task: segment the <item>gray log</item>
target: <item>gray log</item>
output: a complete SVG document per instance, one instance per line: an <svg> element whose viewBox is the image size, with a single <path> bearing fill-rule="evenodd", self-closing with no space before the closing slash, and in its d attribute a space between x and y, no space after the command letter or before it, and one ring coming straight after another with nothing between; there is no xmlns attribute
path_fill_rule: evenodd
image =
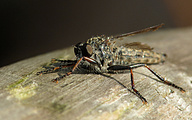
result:
<svg viewBox="0 0 192 120"><path fill-rule="evenodd" d="M100 75L92 74L72 74L62 80L57 84L50 81L58 76L56 73L39 76L35 75L37 71L42 71L41 67L50 62L51 58L74 59L73 48L69 48L52 52L34 57L0 68L0 120L15 120L28 119L26 120L50 119L75 120L73 119L91 120L100 119L98 120L135 119L149 120L152 119L192 119L192 96L191 92L192 88L192 28L184 28L186 29L165 30L161 30L154 32L126 38L122 43L129 42L138 41L149 44L150 46L155 48L156 51L165 52L168 56L168 60L163 64L149 66L168 80L185 89L187 93L182 93L177 89L159 82L157 78L144 67L140 68L134 69L135 86L138 91L147 99L148 103L147 105L142 104L141 100L134 94L131 91L130 73L114 74L106 74L114 78L114 79ZM117 80L127 87L127 90L115 81Z"/></svg>

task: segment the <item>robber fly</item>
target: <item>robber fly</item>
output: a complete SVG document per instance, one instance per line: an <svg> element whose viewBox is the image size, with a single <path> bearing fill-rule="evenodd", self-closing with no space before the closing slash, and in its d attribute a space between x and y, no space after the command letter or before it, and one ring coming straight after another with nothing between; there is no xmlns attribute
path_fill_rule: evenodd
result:
<svg viewBox="0 0 192 120"><path fill-rule="evenodd" d="M147 101L135 88L135 86L133 77L133 73L132 69L140 67L144 67L146 68L151 72L161 81L166 84L174 87L178 89L182 92L184 93L185 91L184 89L168 81L167 81L148 66L150 64L156 64L165 62L166 54L154 52L151 47L145 44L143 44L139 42L128 43L123 45L117 46L114 41L124 37L131 36L136 34L150 31L154 31L163 26L164 24L154 26L150 27L140 30L120 35L108 37L103 35L101 36L92 37L85 42L83 43L79 43L74 46L74 52L76 56L76 60L66 60L52 59L52 66L45 67L45 70L37 73L38 75L41 74L51 73L61 71L68 70L65 74L61 75L62 74L59 74L60 76L52 80L56 82L57 82L63 78L70 75L71 74L76 72L74 71L83 71L87 73L94 73L98 74L114 72L121 71L129 70L131 75L131 84L133 91L137 94L144 104L148 102Z"/></svg>

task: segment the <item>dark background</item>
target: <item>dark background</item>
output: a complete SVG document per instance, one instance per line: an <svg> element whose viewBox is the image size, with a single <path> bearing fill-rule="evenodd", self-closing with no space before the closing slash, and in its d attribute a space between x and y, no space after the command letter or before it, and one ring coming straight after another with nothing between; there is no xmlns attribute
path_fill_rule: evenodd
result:
<svg viewBox="0 0 192 120"><path fill-rule="evenodd" d="M81 1L77 0L66 1L62 0L57 0L53 2L52 0L1 0L0 5L1 18L0 23L1 32L0 45L1 57L0 66L7 65L17 61L55 50L71 46L81 41L85 41L89 38L95 35L99 35L103 34L108 35L114 35L129 32L151 26L162 23L166 24L165 28L187 27L192 25L192 0L187 0L183 1L179 0L169 0L159 1L149 0L145 1L139 0L104 0L100 1L86 0Z"/></svg>

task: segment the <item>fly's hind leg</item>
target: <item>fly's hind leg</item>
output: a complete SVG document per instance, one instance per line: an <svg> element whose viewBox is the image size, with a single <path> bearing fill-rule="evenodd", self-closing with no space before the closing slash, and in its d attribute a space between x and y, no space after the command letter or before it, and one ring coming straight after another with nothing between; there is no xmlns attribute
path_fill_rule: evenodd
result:
<svg viewBox="0 0 192 120"><path fill-rule="evenodd" d="M184 89L178 86L173 83L170 82L166 80L159 74L153 70L148 66L145 64L136 64L128 67L133 68L135 68L144 66L146 68L152 73L160 80L161 80L161 82L168 85L178 89L182 92L184 93L186 91Z"/></svg>
<svg viewBox="0 0 192 120"><path fill-rule="evenodd" d="M130 70L131 76L131 82L132 88L136 94L140 97L143 102L143 103L147 103L146 99L138 92L135 88L134 82L132 69L140 67L145 67L152 73L160 80L165 84L169 85L180 90L180 91L184 93L185 91L184 89L176 85L175 84L168 81L163 78L163 77L153 70L148 66L145 64L132 64L134 65L125 66L117 65L111 66L107 69L110 71L111 69L112 71L117 70Z"/></svg>
<svg viewBox="0 0 192 120"><path fill-rule="evenodd" d="M150 71L158 78L159 78L159 81L160 79L163 83L171 86L178 89L183 93L186 91L182 88L178 86L173 83L170 82L166 80L156 72L150 68L148 68L150 67L145 64L144 66Z"/></svg>

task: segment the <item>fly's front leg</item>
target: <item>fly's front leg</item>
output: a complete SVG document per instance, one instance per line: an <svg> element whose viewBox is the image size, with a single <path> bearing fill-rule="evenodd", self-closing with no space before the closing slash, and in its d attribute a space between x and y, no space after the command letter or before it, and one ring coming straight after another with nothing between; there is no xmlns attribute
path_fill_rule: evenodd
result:
<svg viewBox="0 0 192 120"><path fill-rule="evenodd" d="M76 63L76 60L65 60L53 59L51 60L52 64L50 64L54 67L44 67L46 70L38 72L35 74L40 75L45 74L58 72L60 69L62 71L63 68L73 67ZM59 82L57 81L63 78L68 75L70 74L68 73L64 74L66 75L61 75L55 79L51 81L55 82Z"/></svg>
<svg viewBox="0 0 192 120"><path fill-rule="evenodd" d="M57 72L57 70L61 70L61 69L73 66L76 64L76 60L60 60L56 59L52 59L52 61L53 63L53 60L56 61L58 61L58 63L54 63L51 65L54 67L44 67L46 70L38 72L35 74L39 75L51 73Z"/></svg>
<svg viewBox="0 0 192 120"><path fill-rule="evenodd" d="M55 72L54 69L54 67L47 67L46 70L42 71L36 73L36 75L39 75L51 73Z"/></svg>
<svg viewBox="0 0 192 120"><path fill-rule="evenodd" d="M59 83L57 82L67 76L68 76L73 72L69 72L63 75L60 75L60 76L52 80L52 82L54 82Z"/></svg>
<svg viewBox="0 0 192 120"><path fill-rule="evenodd" d="M77 68L79 64L83 59L83 58L84 57L80 58L74 66L72 70L71 71L66 73L67 74L61 75L58 77L52 80L54 82L59 83L57 82L65 77L70 75L70 73L71 75L73 71ZM56 69L57 69L57 68L56 67ZM58 69L59 69L59 68L58 67Z"/></svg>
<svg viewBox="0 0 192 120"><path fill-rule="evenodd" d="M92 64L96 64L100 67L99 63L95 60L91 58L87 57L83 57L79 59L73 68L71 72L73 72L78 66L82 60L86 60L88 62Z"/></svg>
<svg viewBox="0 0 192 120"><path fill-rule="evenodd" d="M51 63L55 64L53 63L58 63L62 65L69 65L74 64L78 61L76 60L62 60L54 58L52 58L51 61Z"/></svg>
<svg viewBox="0 0 192 120"><path fill-rule="evenodd" d="M69 72L54 79L51 81L58 83L58 81L67 76L68 76L74 72L77 68L82 60L85 60L89 62L89 63L98 64L99 65L97 61L91 58L87 57L84 57L80 58L74 66L72 70Z"/></svg>

